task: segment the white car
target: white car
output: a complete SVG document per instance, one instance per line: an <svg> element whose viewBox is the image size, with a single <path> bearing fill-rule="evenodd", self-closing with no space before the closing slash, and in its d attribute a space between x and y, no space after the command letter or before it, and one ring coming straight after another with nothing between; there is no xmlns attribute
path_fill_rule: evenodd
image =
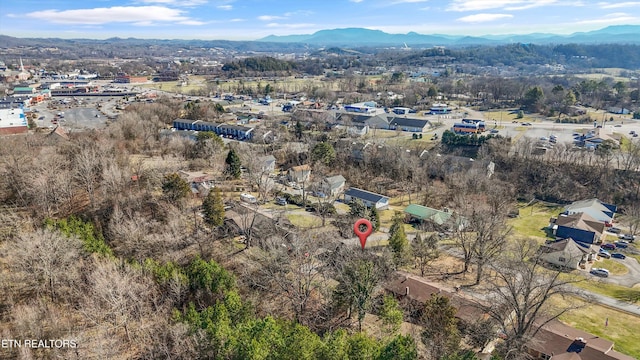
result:
<svg viewBox="0 0 640 360"><path fill-rule="evenodd" d="M602 268L592 268L590 272L592 274L598 276L604 277L608 277L609 275L609 270Z"/></svg>

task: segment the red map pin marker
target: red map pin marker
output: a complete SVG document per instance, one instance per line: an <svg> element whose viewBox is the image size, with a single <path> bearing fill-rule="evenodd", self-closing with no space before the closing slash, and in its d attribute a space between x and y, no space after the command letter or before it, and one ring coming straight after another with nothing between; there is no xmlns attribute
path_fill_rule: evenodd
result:
<svg viewBox="0 0 640 360"><path fill-rule="evenodd" d="M368 236L372 233L373 229L373 227L370 221L366 219L360 219L355 222L354 227L354 231L360 240L360 243L363 250L364 250L365 246ZM360 228L361 224L362 225L366 226L367 229L365 231L361 231Z"/></svg>

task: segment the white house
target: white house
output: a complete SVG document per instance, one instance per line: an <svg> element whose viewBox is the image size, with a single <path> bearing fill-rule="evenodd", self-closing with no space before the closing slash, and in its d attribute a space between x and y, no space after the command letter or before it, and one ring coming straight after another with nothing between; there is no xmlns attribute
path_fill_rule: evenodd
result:
<svg viewBox="0 0 640 360"><path fill-rule="evenodd" d="M328 177L324 178L321 183L320 186L322 192L331 197L335 197L342 193L344 189L346 181L342 175L335 175L337 176Z"/></svg>
<svg viewBox="0 0 640 360"><path fill-rule="evenodd" d="M595 257L595 252L588 247L582 246L572 239L568 238L547 244L541 246L539 250L539 257L543 260L553 265L562 267L568 269L577 269L583 267L587 261L593 261Z"/></svg>
<svg viewBox="0 0 640 360"><path fill-rule="evenodd" d="M291 167L288 171L288 177L289 181L298 182L300 183L308 181L311 173L311 167L307 164L298 166Z"/></svg>

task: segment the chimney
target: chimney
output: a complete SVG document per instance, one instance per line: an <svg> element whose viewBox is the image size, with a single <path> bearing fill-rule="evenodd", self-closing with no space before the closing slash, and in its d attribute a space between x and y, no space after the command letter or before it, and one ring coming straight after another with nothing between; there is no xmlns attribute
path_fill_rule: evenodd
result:
<svg viewBox="0 0 640 360"><path fill-rule="evenodd" d="M407 287L409 286L405 287L405 296L408 296L409 294L409 287Z"/></svg>

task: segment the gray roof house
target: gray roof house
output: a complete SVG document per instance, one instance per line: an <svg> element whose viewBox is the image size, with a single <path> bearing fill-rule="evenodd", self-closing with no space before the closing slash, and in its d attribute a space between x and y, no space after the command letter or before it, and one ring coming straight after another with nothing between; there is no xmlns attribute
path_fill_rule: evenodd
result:
<svg viewBox="0 0 640 360"><path fill-rule="evenodd" d="M375 206L379 210L383 210L388 209L389 205L389 198L385 196L360 189L355 188L351 188L344 192L344 202L349 203L354 200L359 200L363 202L367 207L371 207Z"/></svg>
<svg viewBox="0 0 640 360"><path fill-rule="evenodd" d="M593 261L595 258L595 251L578 243L570 238L565 239L542 245L539 250L538 256L543 260L552 265L572 270L584 267L587 261Z"/></svg>
<svg viewBox="0 0 640 360"><path fill-rule="evenodd" d="M261 169L264 172L273 172L275 169L276 162L276 158L272 155L268 155L266 156L265 156L260 159L262 164Z"/></svg>
<svg viewBox="0 0 640 360"><path fill-rule="evenodd" d="M613 220L617 207L616 205L608 204L604 203L594 197L593 199L577 201L565 207L565 215L572 215L578 213L587 213L592 218L598 221L609 223Z"/></svg>
<svg viewBox="0 0 640 360"><path fill-rule="evenodd" d="M320 187L325 194L329 196L334 197L338 195L344 191L345 184L346 180L342 175L337 175L335 176L327 177L322 180Z"/></svg>

